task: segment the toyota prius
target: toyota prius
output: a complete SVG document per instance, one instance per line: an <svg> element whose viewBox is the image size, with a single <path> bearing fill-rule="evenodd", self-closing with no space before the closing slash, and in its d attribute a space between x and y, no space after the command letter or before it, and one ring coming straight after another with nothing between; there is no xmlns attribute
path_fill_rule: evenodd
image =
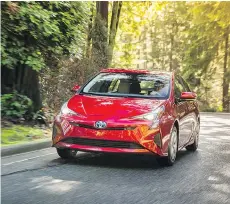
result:
<svg viewBox="0 0 230 204"><path fill-rule="evenodd" d="M104 69L81 87L76 84L73 88L75 93L61 108L60 112L55 118L52 137L53 145L57 150L58 155L62 158L67 159L75 156L77 151L134 154L148 154L156 156L157 161L166 165L171 165L175 162L178 151L185 147L188 151L195 151L198 146L200 122L200 117L195 93L190 90L189 87L182 77L172 72L156 72L140 70L110 69Z"/></svg>

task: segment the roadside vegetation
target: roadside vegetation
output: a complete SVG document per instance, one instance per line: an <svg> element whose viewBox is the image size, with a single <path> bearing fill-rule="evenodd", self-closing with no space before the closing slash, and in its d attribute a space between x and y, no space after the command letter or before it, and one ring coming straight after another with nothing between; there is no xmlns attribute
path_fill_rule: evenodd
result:
<svg viewBox="0 0 230 204"><path fill-rule="evenodd" d="M42 129L41 127L34 127L22 125L14 125L12 124L7 127L6 126L2 127L1 133L2 135L1 142L2 146L4 146L21 143L30 142L42 139L50 139L51 132L49 129L45 128Z"/></svg>
<svg viewBox="0 0 230 204"><path fill-rule="evenodd" d="M17 128L28 125L27 133L31 131L29 127L40 126L51 127L53 118L61 106L71 95L70 88L76 84L81 85L95 73L102 68L117 67L157 70L174 71L178 72L189 82L191 89L197 92L201 111L230 112L230 48L230 2L98 2L31 2L1 2L1 83L2 87L1 104L2 119L12 124L12 134L3 125L2 134L2 144L8 144L30 138L17 136ZM6 139L9 135L15 135L16 140ZM19 135L29 135L21 130ZM34 135L41 135L39 132Z"/></svg>

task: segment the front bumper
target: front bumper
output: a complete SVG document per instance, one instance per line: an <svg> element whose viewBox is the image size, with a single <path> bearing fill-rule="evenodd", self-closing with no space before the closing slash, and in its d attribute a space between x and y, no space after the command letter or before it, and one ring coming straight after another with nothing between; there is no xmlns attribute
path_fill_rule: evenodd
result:
<svg viewBox="0 0 230 204"><path fill-rule="evenodd" d="M87 124L82 121L79 123L73 122L68 118L63 118L59 121L55 120L53 130L53 146L57 148L65 148L78 150L83 151L103 152L120 153L132 153L151 154L153 153L162 156L164 155L161 148L161 133L160 128L154 129L149 129L150 125L145 121L127 124L128 123L112 123L117 125L115 126L110 125L107 129L95 129L93 125L88 123Z"/></svg>
<svg viewBox="0 0 230 204"><path fill-rule="evenodd" d="M89 146L87 145L71 144L63 142L59 142L58 144L54 145L57 148L64 148L69 149L82 151L89 152L100 152L117 153L137 153L150 154L153 153L146 149L135 149L119 148L105 147Z"/></svg>

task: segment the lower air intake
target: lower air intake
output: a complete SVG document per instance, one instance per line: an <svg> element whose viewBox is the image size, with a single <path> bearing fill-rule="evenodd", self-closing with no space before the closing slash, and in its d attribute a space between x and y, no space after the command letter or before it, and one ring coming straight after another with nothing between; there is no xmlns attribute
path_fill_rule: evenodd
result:
<svg viewBox="0 0 230 204"><path fill-rule="evenodd" d="M130 142L117 141L105 140L88 139L82 138L67 138L63 140L63 142L71 144L85 145L89 146L102 147L121 148L130 149L142 149L144 148L140 145L136 143Z"/></svg>

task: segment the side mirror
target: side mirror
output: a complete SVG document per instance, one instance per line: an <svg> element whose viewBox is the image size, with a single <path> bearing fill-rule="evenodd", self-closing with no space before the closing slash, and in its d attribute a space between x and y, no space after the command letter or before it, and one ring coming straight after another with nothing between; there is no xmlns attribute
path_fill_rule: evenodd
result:
<svg viewBox="0 0 230 204"><path fill-rule="evenodd" d="M182 92L180 98L182 100L191 100L196 99L197 96L196 93L192 92Z"/></svg>
<svg viewBox="0 0 230 204"><path fill-rule="evenodd" d="M71 92L75 92L74 93L78 91L81 87L82 86L76 85L73 87L72 86Z"/></svg>

